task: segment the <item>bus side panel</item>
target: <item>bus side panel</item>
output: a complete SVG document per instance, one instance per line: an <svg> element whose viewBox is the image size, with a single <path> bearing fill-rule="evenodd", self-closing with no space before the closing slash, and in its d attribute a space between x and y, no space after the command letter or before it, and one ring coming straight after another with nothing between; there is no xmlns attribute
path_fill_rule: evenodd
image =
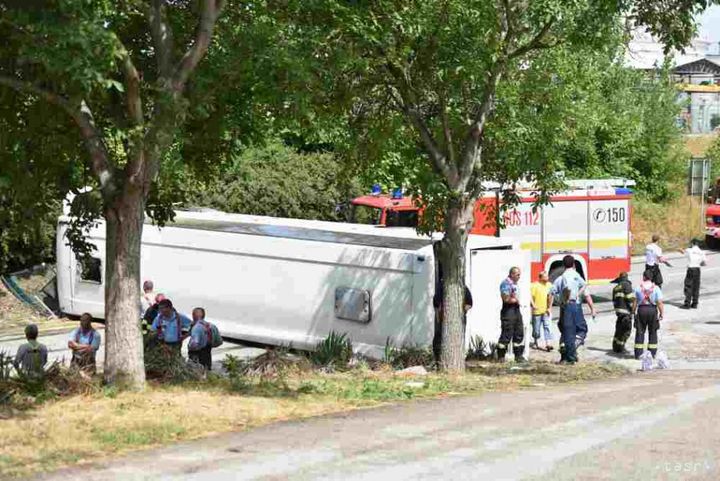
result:
<svg viewBox="0 0 720 481"><path fill-rule="evenodd" d="M72 299L72 279L71 272L73 261L70 247L65 244L65 233L67 229L67 223L59 222L57 227L56 242L56 257L57 287L58 299L60 311L67 314L74 314Z"/></svg>
<svg viewBox="0 0 720 481"><path fill-rule="evenodd" d="M372 350L371 354L379 356L388 338L396 345L411 344L429 345L432 332L432 310L431 303L434 262L430 254L422 263L410 258L405 269L397 266L398 253L386 250L334 244L320 246L326 253L330 250L337 253L333 262L317 259L312 250L317 244L297 240L194 231L182 233L194 237L193 246L173 246L178 229L169 228L162 231L163 244L147 243L143 245L143 278L154 280L157 292L165 293L181 312L189 314L194 306L206 307L208 319L216 323L225 336L265 343L311 348L331 331L346 333L358 350ZM372 316L368 324L335 317L335 292L340 286L370 291ZM234 253L212 248L219 243L233 246ZM255 243L262 243L262 247L275 255L260 253ZM408 252L407 257L417 257Z"/></svg>

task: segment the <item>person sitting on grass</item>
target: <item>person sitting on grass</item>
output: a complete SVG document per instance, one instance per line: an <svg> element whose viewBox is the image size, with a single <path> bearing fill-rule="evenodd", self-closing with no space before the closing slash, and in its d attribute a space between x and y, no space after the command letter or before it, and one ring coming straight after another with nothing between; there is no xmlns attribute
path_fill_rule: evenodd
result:
<svg viewBox="0 0 720 481"><path fill-rule="evenodd" d="M71 367L75 367L88 374L93 375L96 371L96 354L101 342L101 335L92 326L92 316L88 313L83 313L80 318L80 326L71 332L69 338L68 346L72 351Z"/></svg>
<svg viewBox="0 0 720 481"><path fill-rule="evenodd" d="M37 341L39 331L36 324L30 324L25 327L25 335L28 342L19 347L14 360L13 364L16 370L27 375L42 375L43 369L47 362L48 351L46 346Z"/></svg>

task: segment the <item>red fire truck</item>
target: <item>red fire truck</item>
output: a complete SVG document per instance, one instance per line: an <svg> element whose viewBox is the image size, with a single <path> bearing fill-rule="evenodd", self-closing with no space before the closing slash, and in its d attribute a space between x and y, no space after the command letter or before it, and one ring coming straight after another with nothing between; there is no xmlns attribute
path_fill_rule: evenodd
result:
<svg viewBox="0 0 720 481"><path fill-rule="evenodd" d="M714 249L720 248L720 178L718 178L708 193L708 203L706 210L706 244L709 248Z"/></svg>
<svg viewBox="0 0 720 481"><path fill-rule="evenodd" d="M562 272L562 258L569 253L575 257L577 270L592 283L605 283L615 278L620 271L630 271L630 258L631 235L630 228L632 188L635 182L621 179L567 181L570 190L551 196L551 204L533 209L536 194L530 185L518 188L520 203L515 207L503 213L504 227L500 228L497 216L500 203L499 186L490 186L476 206L473 233L516 239L531 255L532 276L534 280L541 269L549 272L552 280ZM359 197L352 201L351 221L394 227L416 227L421 210L408 196L375 194Z"/></svg>

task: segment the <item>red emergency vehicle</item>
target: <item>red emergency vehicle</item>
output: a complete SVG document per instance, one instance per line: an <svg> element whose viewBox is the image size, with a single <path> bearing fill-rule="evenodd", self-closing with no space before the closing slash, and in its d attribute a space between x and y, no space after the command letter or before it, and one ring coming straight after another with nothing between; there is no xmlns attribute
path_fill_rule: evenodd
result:
<svg viewBox="0 0 720 481"><path fill-rule="evenodd" d="M497 217L501 200L498 187L488 189L476 204L474 225L471 233L516 239L523 248L531 252L532 279L542 270L548 271L552 280L562 272L562 258L569 253L575 257L578 271L592 283L605 283L615 278L620 271L630 271L631 255L631 234L630 230L632 187L635 182L621 179L567 181L570 190L551 196L551 204L533 209L536 194L530 186L518 188L520 204L504 213L504 227L500 229ZM421 209L408 197L376 194L357 198L352 201L352 221L386 226L416 227Z"/></svg>
<svg viewBox="0 0 720 481"><path fill-rule="evenodd" d="M720 248L720 178L718 178L708 193L708 199L709 203L706 209L706 245L710 248L715 249Z"/></svg>

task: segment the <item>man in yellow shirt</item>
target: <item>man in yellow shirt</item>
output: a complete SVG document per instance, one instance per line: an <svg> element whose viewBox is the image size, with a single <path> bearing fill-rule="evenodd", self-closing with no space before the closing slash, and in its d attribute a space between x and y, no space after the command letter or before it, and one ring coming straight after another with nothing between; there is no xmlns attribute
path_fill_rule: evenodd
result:
<svg viewBox="0 0 720 481"><path fill-rule="evenodd" d="M552 297L551 291L552 285L546 272L539 272L538 281L531 284L531 301L533 334L533 339L532 348L539 349L538 342L541 336L541 325L544 332L545 350L552 351L553 347L551 343L553 338L550 328Z"/></svg>

